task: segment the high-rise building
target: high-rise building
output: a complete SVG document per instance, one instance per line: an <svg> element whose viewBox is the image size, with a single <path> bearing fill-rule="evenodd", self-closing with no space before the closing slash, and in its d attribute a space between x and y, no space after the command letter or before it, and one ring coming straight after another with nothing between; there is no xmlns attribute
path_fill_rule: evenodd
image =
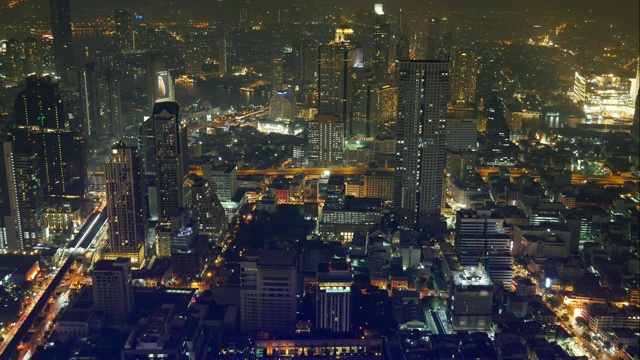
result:
<svg viewBox="0 0 640 360"><path fill-rule="evenodd" d="M296 320L297 290L298 285L297 264L295 254L285 250L279 250L263 249L258 258L240 262L240 276L241 280L240 299L240 318L242 331L264 330L269 331L290 331L294 325Z"/></svg>
<svg viewBox="0 0 640 360"><path fill-rule="evenodd" d="M52 35L44 34L46 35L42 35L40 45L40 64L39 68L41 73L48 74L55 72L55 62L54 43Z"/></svg>
<svg viewBox="0 0 640 360"><path fill-rule="evenodd" d="M372 65L374 76L379 83L386 84L389 76L388 70L390 65L389 61L390 57L390 45L391 37L389 24L385 22L384 13L381 7L376 9L375 23L373 27L373 52Z"/></svg>
<svg viewBox="0 0 640 360"><path fill-rule="evenodd" d="M350 136L348 123L349 117L351 93L349 75L352 67L362 67L363 63L363 53L362 48L352 41L354 34L352 29L347 26L341 26L336 31L335 39L332 41L319 47L318 76L318 114L325 115L336 115L344 125L343 130L346 136Z"/></svg>
<svg viewBox="0 0 640 360"><path fill-rule="evenodd" d="M154 119L150 116L141 124L139 128L138 147L141 154L144 175L156 176L156 167L155 134Z"/></svg>
<svg viewBox="0 0 640 360"><path fill-rule="evenodd" d="M348 128L347 133L358 138L369 138L374 136L376 127L378 120L377 91L379 87L371 70L367 68L353 68L350 74L350 87L351 91L350 98L349 120L347 123Z"/></svg>
<svg viewBox="0 0 640 360"><path fill-rule="evenodd" d="M0 179L0 202L2 219L0 219L0 247L8 251L30 251L44 239L46 226L44 222L44 201L42 189L40 182L40 170L37 153L33 149L21 147L12 141L2 142L0 165L1 174Z"/></svg>
<svg viewBox="0 0 640 360"><path fill-rule="evenodd" d="M440 19L436 17L431 18L427 19L427 30L426 49L425 60L434 60L438 59L438 51L440 47Z"/></svg>
<svg viewBox="0 0 640 360"><path fill-rule="evenodd" d="M133 28L133 18L130 13L122 9L116 9L114 13L115 25L115 32L116 38L118 42L122 49L131 49L133 40L132 34Z"/></svg>
<svg viewBox="0 0 640 360"><path fill-rule="evenodd" d="M221 77L225 76L227 72L227 51L226 36L227 35L223 34L218 38L218 55L219 73Z"/></svg>
<svg viewBox="0 0 640 360"><path fill-rule="evenodd" d="M92 62L81 66L78 70L78 83L80 95L80 104L83 128L83 132L88 136L97 135L104 135L108 134L108 129L104 124L100 115L100 103L98 89L98 77L96 65Z"/></svg>
<svg viewBox="0 0 640 360"><path fill-rule="evenodd" d="M55 198L83 198L87 196L88 183L86 165L85 143L82 135L69 127L63 101L61 100L57 85L51 83L51 77L34 75L27 78L27 88L18 94L15 104L16 128L12 130L16 142L21 145L27 144L36 151L40 160L42 188L46 197Z"/></svg>
<svg viewBox="0 0 640 360"><path fill-rule="evenodd" d="M71 23L71 17L70 0L50 0L50 6L53 38L56 67L56 74L64 82L68 81L68 71L74 66L74 60L73 41Z"/></svg>
<svg viewBox="0 0 640 360"><path fill-rule="evenodd" d="M118 140L122 135L124 125L122 121L122 106L120 86L120 81L117 75L112 70L108 70L98 78L99 107L99 111L102 123L107 135L111 135Z"/></svg>
<svg viewBox="0 0 640 360"><path fill-rule="evenodd" d="M318 58L318 47L316 42L309 40L298 40L293 42L292 46L293 68L293 76L298 80L304 82L315 82L317 79L316 71L318 66L317 62Z"/></svg>
<svg viewBox="0 0 640 360"><path fill-rule="evenodd" d="M179 105L175 102L163 102L154 104L153 117L155 140L159 221L163 223L169 223L171 212L184 205L184 184L185 170L184 166L186 145L184 141L186 130L181 124L179 118Z"/></svg>
<svg viewBox="0 0 640 360"><path fill-rule="evenodd" d="M316 277L317 286L316 297L316 327L322 329L327 329L336 332L347 332L351 330L351 287L353 283L350 264L347 262L330 262L328 263L318 263Z"/></svg>
<svg viewBox="0 0 640 360"><path fill-rule="evenodd" d="M231 201L231 199L235 194L238 189L237 176L237 165L229 164L212 165L203 166L203 172L204 178L208 180L212 186L215 193L221 202L226 202Z"/></svg>
<svg viewBox="0 0 640 360"><path fill-rule="evenodd" d="M144 261L146 248L145 244L147 231L143 193L141 163L137 149L133 147L128 147L123 143L116 143L111 148L111 154L105 165L105 169L109 243L108 254L104 257L107 259L121 257L129 257L133 265L137 267Z"/></svg>
<svg viewBox="0 0 640 360"><path fill-rule="evenodd" d="M314 118L314 120L309 122L308 139L308 157L310 162L315 166L323 167L330 166L342 166L344 143L344 136L343 123L337 115L323 115L317 114Z"/></svg>
<svg viewBox="0 0 640 360"><path fill-rule="evenodd" d="M126 324L130 321L134 307L133 288L131 269L131 261L127 258L119 258L115 260L101 260L96 263L93 270L92 278L92 282L94 305L97 310L103 311L106 315L106 326L115 327Z"/></svg>
<svg viewBox="0 0 640 360"><path fill-rule="evenodd" d="M453 111L448 112L447 125L447 133L445 139L445 148L450 150L467 151L474 151L478 149L478 119L474 112L469 112L465 111L461 112Z"/></svg>
<svg viewBox="0 0 640 360"><path fill-rule="evenodd" d="M326 196L324 207L324 209L336 210L340 210L344 208L345 204L345 179L343 175L332 174L329 178L327 183Z"/></svg>
<svg viewBox="0 0 640 360"><path fill-rule="evenodd" d="M474 108L476 101L476 82L478 70L478 66L477 57L475 53L463 51L458 51L453 54L451 62L451 105L460 108Z"/></svg>
<svg viewBox="0 0 640 360"><path fill-rule="evenodd" d="M22 49L18 40L14 38L10 38L7 42L6 46L6 50L8 67L7 76L14 79L22 78L23 74Z"/></svg>
<svg viewBox="0 0 640 360"><path fill-rule="evenodd" d="M198 77L202 75L202 55L199 42L197 38L192 35L186 41L183 53L184 55L184 59L185 75Z"/></svg>
<svg viewBox="0 0 640 360"><path fill-rule="evenodd" d="M399 80L397 134L394 193L394 205L399 215L399 224L404 227L420 227L439 220L441 215L445 159L445 147L447 104L449 89L449 63L445 61L400 61Z"/></svg>
<svg viewBox="0 0 640 360"><path fill-rule="evenodd" d="M481 262L485 264L488 272L494 282L510 282L510 273L504 278L504 269L511 273L511 257L509 253L511 245L511 238L508 227L503 217L498 212L482 209L480 210L465 210L459 211L456 217L455 246L461 265L466 266L474 266ZM504 253L508 254L507 264L500 260L504 258Z"/></svg>
<svg viewBox="0 0 640 360"><path fill-rule="evenodd" d="M34 73L38 71L39 58L37 42L34 37L26 37L23 43L24 62L23 69L23 73L28 74Z"/></svg>
<svg viewBox="0 0 640 360"><path fill-rule="evenodd" d="M271 93L275 94L283 90L284 84L283 85L284 75L284 60L283 55L279 53L280 54L273 54L271 57Z"/></svg>
<svg viewBox="0 0 640 360"><path fill-rule="evenodd" d="M285 91L278 91L277 93L273 94L270 100L269 114L269 118L273 120L280 120L289 121L293 120L296 115L296 102L290 90Z"/></svg>
<svg viewBox="0 0 640 360"><path fill-rule="evenodd" d="M191 183L191 192L193 208L193 217L198 225L198 232L203 235L213 238L226 228L226 218L224 209L221 204L219 199L209 181L202 178L196 178Z"/></svg>
<svg viewBox="0 0 640 360"><path fill-rule="evenodd" d="M493 293L493 285L489 276L483 268L479 267L468 267L461 271L457 271L452 274L452 295L449 299L447 309L447 313L451 321L451 325L455 331L489 331L492 325Z"/></svg>

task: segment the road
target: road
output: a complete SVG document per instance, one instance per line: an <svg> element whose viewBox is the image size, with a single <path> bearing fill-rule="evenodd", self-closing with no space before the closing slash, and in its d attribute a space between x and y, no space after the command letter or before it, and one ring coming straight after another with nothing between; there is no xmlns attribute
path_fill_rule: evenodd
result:
<svg viewBox="0 0 640 360"><path fill-rule="evenodd" d="M75 256L69 256L58 270L53 279L44 291L39 293L30 310L27 315L22 317L20 322L14 329L15 331L12 337L7 338L0 346L0 360L10 359L13 351L17 349L23 338L27 333L36 318L40 313L52 295L75 260ZM18 358L23 358L23 355Z"/></svg>
<svg viewBox="0 0 640 360"><path fill-rule="evenodd" d="M241 169L237 171L238 175L265 175L269 176L286 175L294 175L298 173L303 173L307 175L322 175L329 171L330 174L347 175L363 175L369 171L376 172L393 172L395 168L286 168L282 169L264 169L260 170L246 169Z"/></svg>

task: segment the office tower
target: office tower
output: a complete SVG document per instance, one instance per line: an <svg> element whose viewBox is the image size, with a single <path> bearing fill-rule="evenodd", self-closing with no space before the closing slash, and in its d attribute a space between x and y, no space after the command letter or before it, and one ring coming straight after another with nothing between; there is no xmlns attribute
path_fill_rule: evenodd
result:
<svg viewBox="0 0 640 360"><path fill-rule="evenodd" d="M309 122L308 139L308 157L313 166L323 167L338 166L342 166L344 142L344 125L338 115L325 115L317 114L314 118L314 120Z"/></svg>
<svg viewBox="0 0 640 360"><path fill-rule="evenodd" d="M119 257L129 257L134 266L139 267L145 257L145 243L147 231L143 193L141 163L137 149L133 147L128 147L123 143L116 143L111 148L111 154L105 165L105 170L107 205L109 245L107 259L111 259Z"/></svg>
<svg viewBox="0 0 640 360"><path fill-rule="evenodd" d="M198 225L198 232L203 235L207 236L212 239L226 228L226 218L224 209L210 182L202 178L196 178L191 181L190 189L192 198L193 216Z"/></svg>
<svg viewBox="0 0 640 360"><path fill-rule="evenodd" d="M455 183L470 183L475 182L476 175L477 153L473 151L467 151L449 150L447 153L447 164L446 169L448 178Z"/></svg>
<svg viewBox="0 0 640 360"><path fill-rule="evenodd" d="M440 47L440 19L435 17L427 19L427 34L426 49L425 60L434 60L438 59L438 51Z"/></svg>
<svg viewBox="0 0 640 360"><path fill-rule="evenodd" d="M271 93L275 94L283 89L284 85L283 83L284 75L284 61L283 54L275 54L271 56Z"/></svg>
<svg viewBox="0 0 640 360"><path fill-rule="evenodd" d="M185 75L190 76L198 77L202 75L202 56L199 43L197 37L194 35L189 35L185 42L183 54L184 54L184 63Z"/></svg>
<svg viewBox="0 0 640 360"><path fill-rule="evenodd" d="M509 142L510 132L504 114L505 107L504 100L495 96L490 98L485 107L485 114L487 118L486 132L487 136L487 144L492 144L488 146L501 146Z"/></svg>
<svg viewBox="0 0 640 360"><path fill-rule="evenodd" d="M373 52L372 65L374 76L379 83L385 84L388 80L388 75L390 52L390 45L391 37L389 24L385 22L384 13L381 6L376 8L375 23L373 27Z"/></svg>
<svg viewBox="0 0 640 360"><path fill-rule="evenodd" d="M156 176L156 167L155 134L154 119L150 117L143 121L139 128L138 147L141 154L144 175Z"/></svg>
<svg viewBox="0 0 640 360"><path fill-rule="evenodd" d="M6 47L7 60L8 64L8 69L7 73L8 77L16 79L23 77L22 60L22 49L18 40L14 38L10 38L7 42Z"/></svg>
<svg viewBox="0 0 640 360"><path fill-rule="evenodd" d="M36 39L32 37L27 37L24 41L23 51L24 57L23 73L28 74L34 73L38 71L39 56L38 55L38 48Z"/></svg>
<svg viewBox="0 0 640 360"><path fill-rule="evenodd" d="M73 42L71 24L71 17L70 0L50 0L50 5L52 28L53 41L56 67L56 75L64 82L68 81L68 76L67 72L74 66L74 59Z"/></svg>
<svg viewBox="0 0 640 360"><path fill-rule="evenodd" d="M241 284L240 297L240 318L242 331L253 331L257 330L274 331L290 331L296 320L297 289L298 285L296 255L286 250L263 249L258 258L251 261L241 261L240 280Z"/></svg>
<svg viewBox="0 0 640 360"><path fill-rule="evenodd" d="M350 264L347 262L331 262L327 263L318 263L316 277L317 286L316 297L316 327L322 329L327 329L336 332L346 332L350 331L351 323L351 286L353 283Z"/></svg>
<svg viewBox="0 0 640 360"><path fill-rule="evenodd" d="M367 197L374 197L381 198L382 201L389 201L393 200L394 186L393 187L394 177L392 172L382 171L374 171L368 170L364 177L364 189L365 187L364 196Z"/></svg>
<svg viewBox="0 0 640 360"><path fill-rule="evenodd" d="M442 33L440 46L438 50L438 59L443 60L450 60L451 54L451 49L453 45L453 30L449 28L443 28L445 29Z"/></svg>
<svg viewBox="0 0 640 360"><path fill-rule="evenodd" d="M422 227L429 223L439 221L441 215L445 157L444 149L446 130L447 103L449 88L449 64L445 61L400 61L399 80L396 159L395 164L394 206L399 215L399 224L404 227Z"/></svg>
<svg viewBox="0 0 640 360"><path fill-rule="evenodd" d="M277 93L273 94L270 100L269 115L269 119L275 120L279 120L290 121L294 119L296 115L296 103L295 99L292 95L291 89L284 91L278 91Z"/></svg>
<svg viewBox="0 0 640 360"><path fill-rule="evenodd" d="M40 171L37 154L31 148L23 148L11 141L2 142L0 165L0 202L2 219L0 219L0 247L10 251L30 251L44 239L46 227L44 223L44 201L42 189L40 182Z"/></svg>
<svg viewBox="0 0 640 360"><path fill-rule="evenodd" d="M219 37L218 42L218 55L219 73L221 77L225 76L227 72L227 56L226 51L227 53L226 44L226 36L227 35L223 34Z"/></svg>
<svg viewBox="0 0 640 360"><path fill-rule="evenodd" d="M120 9L116 9L114 13L115 25L115 35L118 42L122 49L131 49L133 40L132 34L133 28L133 18L130 13L124 10Z"/></svg>
<svg viewBox="0 0 640 360"><path fill-rule="evenodd" d="M134 306L132 275L131 272L131 261L127 258L119 258L115 260L101 260L96 263L93 270L92 279L92 284L94 305L96 309L104 312L106 316L106 326L115 327L126 324L130 321Z"/></svg>
<svg viewBox="0 0 640 360"><path fill-rule="evenodd" d="M161 223L166 223L170 221L170 215L172 211L184 205L184 181L185 171L184 167L185 155L184 133L186 129L182 127L179 118L179 105L175 102L161 102L154 105L152 118L153 118L155 138L158 203L159 219Z"/></svg>
<svg viewBox="0 0 640 360"><path fill-rule="evenodd" d="M332 41L319 47L318 76L318 114L325 115L336 115L344 125L345 136L350 136L348 125L351 93L349 75L352 67L361 67L363 62L363 52L361 47L351 41L354 35L352 28L345 26L341 26L336 30L335 39Z"/></svg>
<svg viewBox="0 0 640 360"><path fill-rule="evenodd" d="M302 82L314 82L318 79L316 73L318 65L317 63L318 59L318 46L316 42L311 40L297 40L292 43L293 71L293 76L298 80Z"/></svg>
<svg viewBox="0 0 640 360"><path fill-rule="evenodd" d="M395 57L396 66L398 66L400 61L406 60L410 60L410 39L405 36L400 36L400 37L396 45L396 59Z"/></svg>
<svg viewBox="0 0 640 360"><path fill-rule="evenodd" d="M497 212L484 209L480 210L463 210L458 212L456 217L455 246L461 265L466 266L476 265L480 262L484 263L491 278L495 282L510 282L511 274L511 257L509 253L511 245L511 237L505 219ZM508 276L503 275L506 267ZM504 253L509 254L506 260Z"/></svg>
<svg viewBox="0 0 640 360"><path fill-rule="evenodd" d="M461 112L454 111L450 111L448 115L446 127L447 132L445 138L445 148L451 150L464 151L474 151L478 149L478 133L477 129L478 125L478 119L474 112L469 112L465 111Z"/></svg>
<svg viewBox="0 0 640 360"><path fill-rule="evenodd" d="M117 139L119 139L122 135L124 125L122 121L122 106L120 86L120 80L112 70L106 70L98 79L99 106L100 118L105 130L105 134L110 135Z"/></svg>
<svg viewBox="0 0 640 360"><path fill-rule="evenodd" d="M489 331L492 325L493 289L493 285L489 276L482 267L467 267L461 271L457 271L452 274L453 287L452 288L452 295L449 299L447 309L448 316L451 320L451 325L454 331Z"/></svg>
<svg viewBox="0 0 640 360"><path fill-rule="evenodd" d="M55 63L54 44L53 35L42 35L40 45L40 66L39 68L41 73L47 74L55 72Z"/></svg>
<svg viewBox="0 0 640 360"><path fill-rule="evenodd" d="M451 105L458 108L473 108L476 103L476 82L478 70L478 65L476 53L462 51L458 51L453 54L451 61Z"/></svg>
<svg viewBox="0 0 640 360"><path fill-rule="evenodd" d="M378 120L377 93L378 85L372 71L367 68L353 68L350 74L350 78L351 86L350 103L348 127L347 133L358 138L367 138L374 137L376 127Z"/></svg>
<svg viewBox="0 0 640 360"><path fill-rule="evenodd" d="M328 180L326 193L326 197L324 205L324 209L336 210L340 210L344 208L345 204L345 180L344 176L332 174Z"/></svg>
<svg viewBox="0 0 640 360"><path fill-rule="evenodd" d="M57 85L51 83L51 78L33 75L28 78L26 89L18 94L15 103L16 128L12 130L16 142L22 145L26 144L35 149L40 160L42 186L46 197L53 198L85 198L87 194L88 184L86 165L85 143L82 134L69 128L64 104L60 97Z"/></svg>
<svg viewBox="0 0 640 360"><path fill-rule="evenodd" d="M204 178L208 180L213 187L215 193L221 202L226 202L231 201L231 199L235 194L238 189L237 176L237 165L225 164L214 165L209 165L203 166L203 172Z"/></svg>
<svg viewBox="0 0 640 360"><path fill-rule="evenodd" d="M98 77L95 63L91 62L82 66L78 69L78 81L80 96L80 104L83 128L83 132L88 136L97 135L104 135L108 134L108 129L104 124L100 115L100 96L98 92Z"/></svg>

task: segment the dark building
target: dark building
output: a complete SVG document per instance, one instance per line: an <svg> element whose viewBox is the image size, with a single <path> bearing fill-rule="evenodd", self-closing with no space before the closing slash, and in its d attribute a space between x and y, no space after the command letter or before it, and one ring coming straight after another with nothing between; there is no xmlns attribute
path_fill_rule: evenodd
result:
<svg viewBox="0 0 640 360"><path fill-rule="evenodd" d="M447 101L449 97L449 63L445 61L401 61L399 69L398 117L396 133L397 137L394 186L394 205L399 215L399 225L408 228L419 227L439 221L441 214L445 159L445 145L447 110Z"/></svg>
<svg viewBox="0 0 640 360"><path fill-rule="evenodd" d="M154 105L153 112L153 118L155 138L157 180L159 219L161 223L168 223L174 210L184 205L184 188L185 164L188 160L186 156L186 129L181 126L179 118L179 105L175 102L161 102Z"/></svg>
<svg viewBox="0 0 640 360"><path fill-rule="evenodd" d="M147 229L146 225L145 208L143 193L141 163L137 149L133 147L126 147L124 143L117 143L112 146L112 154L105 164L106 191L107 197L107 211L109 226L109 249L106 258L129 257L136 266L143 262Z"/></svg>
<svg viewBox="0 0 640 360"><path fill-rule="evenodd" d="M73 38L72 39L71 17L70 0L50 0L50 5L52 29L56 67L56 72L63 82L69 81L67 71L73 67L74 63Z"/></svg>
<svg viewBox="0 0 640 360"><path fill-rule="evenodd" d="M18 145L33 148L38 154L42 185L45 197L56 198L86 198L88 186L86 166L85 140L81 133L69 128L64 102L61 100L57 85L51 83L51 78L34 75L27 78L27 88L18 94L15 102L16 126L11 132L15 141Z"/></svg>
<svg viewBox="0 0 640 360"><path fill-rule="evenodd" d="M114 13L114 17L116 24L116 37L119 44L123 49L127 49L131 47L133 39L132 40L133 18L130 13L124 10L120 9L116 9Z"/></svg>

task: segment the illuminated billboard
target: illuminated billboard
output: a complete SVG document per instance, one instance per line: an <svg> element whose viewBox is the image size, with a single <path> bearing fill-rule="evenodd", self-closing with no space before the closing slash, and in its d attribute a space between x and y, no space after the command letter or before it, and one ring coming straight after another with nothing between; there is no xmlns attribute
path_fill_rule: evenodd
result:
<svg viewBox="0 0 640 360"><path fill-rule="evenodd" d="M156 79L155 92L155 102L170 101L175 101L174 86L173 82L170 75L168 71L160 71L155 74Z"/></svg>

